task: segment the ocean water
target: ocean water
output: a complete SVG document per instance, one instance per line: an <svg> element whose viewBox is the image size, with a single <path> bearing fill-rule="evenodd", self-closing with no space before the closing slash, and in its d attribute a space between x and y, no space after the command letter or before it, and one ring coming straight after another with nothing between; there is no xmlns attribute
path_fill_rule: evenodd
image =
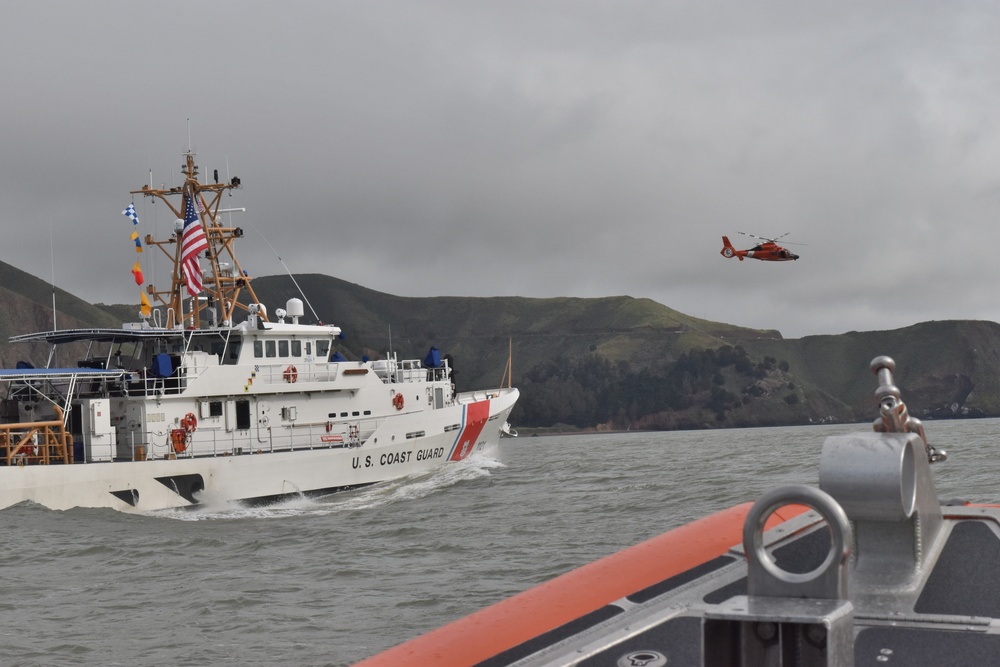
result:
<svg viewBox="0 0 1000 667"><path fill-rule="evenodd" d="M7 665L347 665L573 568L785 483L817 484L820 448L826 436L871 428L864 424L738 430L531 437L504 440L498 459L475 459L428 474L316 500L299 500L268 508L225 506L134 516L107 510L52 511L28 504L0 511L3 583L0 595L0 663ZM999 420L925 422L930 442L949 451L949 461L933 466L941 499L1000 501Z"/></svg>

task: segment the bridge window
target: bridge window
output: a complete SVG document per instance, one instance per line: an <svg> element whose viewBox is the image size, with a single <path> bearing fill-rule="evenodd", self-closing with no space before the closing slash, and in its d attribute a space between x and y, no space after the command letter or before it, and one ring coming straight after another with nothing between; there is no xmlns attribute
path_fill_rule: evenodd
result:
<svg viewBox="0 0 1000 667"><path fill-rule="evenodd" d="M289 356L289 340L279 340L278 343L278 356L284 358Z"/></svg>
<svg viewBox="0 0 1000 667"><path fill-rule="evenodd" d="M254 340L253 344L254 348L254 355L256 358L260 358L264 356L263 349L263 342L260 340Z"/></svg>
<svg viewBox="0 0 1000 667"><path fill-rule="evenodd" d="M291 356L296 357L302 357L302 344L300 340L291 340Z"/></svg>
<svg viewBox="0 0 1000 667"><path fill-rule="evenodd" d="M276 344L274 340L265 340L265 357L272 358L276 357Z"/></svg>

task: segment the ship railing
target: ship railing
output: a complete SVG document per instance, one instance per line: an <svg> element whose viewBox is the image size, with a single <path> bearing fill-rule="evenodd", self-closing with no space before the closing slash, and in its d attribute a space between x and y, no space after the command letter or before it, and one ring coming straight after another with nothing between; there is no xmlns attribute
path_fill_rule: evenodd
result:
<svg viewBox="0 0 1000 667"><path fill-rule="evenodd" d="M63 419L63 412L59 406L54 406L55 418L51 420L0 424L0 454L7 466L16 465L66 463L73 463L72 435L66 431Z"/></svg>
<svg viewBox="0 0 1000 667"><path fill-rule="evenodd" d="M334 382L338 376L338 362L290 362L268 367L267 372L267 382L274 383L288 383L294 373L296 382Z"/></svg>
<svg viewBox="0 0 1000 667"><path fill-rule="evenodd" d="M342 368L353 369L364 365L359 362L347 361L308 360L282 357L255 358L255 379L266 384L278 384L287 383L290 374L294 374L297 382L334 382L340 377ZM390 361L374 361L371 370L384 381L388 381L396 376L398 365ZM416 367L407 370L415 378L422 377L423 370ZM195 377L190 372L188 377ZM416 360L413 364L420 364Z"/></svg>
<svg viewBox="0 0 1000 667"><path fill-rule="evenodd" d="M379 377L386 383L392 382L397 383L430 382L443 382L449 379L449 369L445 367L430 368L423 366L419 360L415 360L411 362L401 362L396 370L390 374L385 374L379 373Z"/></svg>
<svg viewBox="0 0 1000 667"><path fill-rule="evenodd" d="M345 366L350 374L357 366L356 362L324 362L284 362L276 364L261 365L256 377L263 383L272 384L288 383L293 370L296 382L335 382L341 375L341 366ZM372 371L385 383L411 383L433 381L440 382L449 381L449 371L447 367L425 368L418 359L411 362L400 362L396 364L381 364L377 361L373 363Z"/></svg>
<svg viewBox="0 0 1000 667"><path fill-rule="evenodd" d="M370 437L377 429L382 420L368 419L363 421L335 422L328 431L325 422L313 423L297 423L277 428L271 427L268 432L270 452L358 447Z"/></svg>
<svg viewBox="0 0 1000 667"><path fill-rule="evenodd" d="M427 371L421 368L413 367L408 368L404 367L399 369L395 374L395 382L400 383L405 383L423 381L427 380Z"/></svg>
<svg viewBox="0 0 1000 667"><path fill-rule="evenodd" d="M286 363L261 365L254 375L255 381L265 384L290 384L306 382L334 382L338 377L338 364L325 362L314 363L310 362ZM123 393L127 396L150 396L178 394L183 393L192 374L176 374L166 378L151 376L142 371L134 372L131 379L123 384Z"/></svg>
<svg viewBox="0 0 1000 667"><path fill-rule="evenodd" d="M256 373L256 378L261 382L267 384L291 384L292 377L296 383L309 382L334 382L339 376L339 362L308 362L292 360L283 360L277 363L272 360L265 364L259 364L259 369Z"/></svg>
<svg viewBox="0 0 1000 667"><path fill-rule="evenodd" d="M289 451L358 447L371 436L383 420L379 419L368 419L363 421L334 422L328 430L327 422L296 423L267 428L265 441L255 437L248 446L246 437L237 437L237 432L200 429L193 433L183 452L175 451L169 437L147 435L147 444L132 442L130 446L132 460L144 460L148 458L185 458L255 454Z"/></svg>
<svg viewBox="0 0 1000 667"><path fill-rule="evenodd" d="M496 399L510 390L505 389L495 389L491 390L482 390L467 392L462 392L457 395L456 399L459 404L479 402L480 401Z"/></svg>
<svg viewBox="0 0 1000 667"><path fill-rule="evenodd" d="M131 372L132 377L122 383L122 391L125 396L158 396L182 393L186 386L185 377L174 375L166 378L162 377L147 375L145 371Z"/></svg>

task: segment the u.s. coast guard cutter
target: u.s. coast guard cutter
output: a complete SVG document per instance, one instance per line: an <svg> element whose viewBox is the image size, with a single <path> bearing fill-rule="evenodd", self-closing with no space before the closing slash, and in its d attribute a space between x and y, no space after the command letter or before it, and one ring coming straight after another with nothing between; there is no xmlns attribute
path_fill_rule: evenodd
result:
<svg viewBox="0 0 1000 667"><path fill-rule="evenodd" d="M185 154L183 185L167 189L143 188L132 193L164 202L178 219L172 238L160 241L145 237L147 246L156 246L174 262L170 290L147 287L142 320L119 328L57 330L14 336L11 341L48 345L51 351L46 369L26 364L0 372L0 509L28 500L54 509L106 507L124 511L145 511L191 506L205 500L267 502L300 494L322 494L414 474L497 447L519 393L512 386L456 394L448 362L433 350L425 360L346 360L336 349L339 327L304 323L302 301L291 298L271 322L232 250L243 230L222 224L220 203L241 181L199 183L193 152Z"/></svg>

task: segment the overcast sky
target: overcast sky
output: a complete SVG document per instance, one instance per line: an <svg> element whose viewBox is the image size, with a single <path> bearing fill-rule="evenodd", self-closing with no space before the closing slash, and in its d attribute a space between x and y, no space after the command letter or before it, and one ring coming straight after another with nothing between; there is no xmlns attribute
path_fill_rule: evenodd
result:
<svg viewBox="0 0 1000 667"><path fill-rule="evenodd" d="M0 24L0 183L3 238L0 259L96 303L137 303L129 220L120 213L142 184L175 185L189 140L204 174L237 175L243 184L230 203L248 210L234 222L249 230L239 252L244 267L257 276L293 273L323 273L400 296L646 297L693 316L749 327L779 329L785 337L897 328L932 319L1000 319L1000 37L1000 4L975 1L924 2L548 1L166 2L43 1L9 5ZM754 243L737 231L782 238L802 259L785 263L727 260L719 255L723 233L742 249ZM162 205L136 198L143 234L166 235L174 220ZM146 276L160 283L166 266L150 250L141 255Z"/></svg>

